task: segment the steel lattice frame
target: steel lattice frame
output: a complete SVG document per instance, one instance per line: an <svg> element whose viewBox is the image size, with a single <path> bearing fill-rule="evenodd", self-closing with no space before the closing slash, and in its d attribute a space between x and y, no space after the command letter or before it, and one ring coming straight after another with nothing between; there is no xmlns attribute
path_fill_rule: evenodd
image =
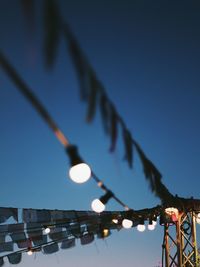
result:
<svg viewBox="0 0 200 267"><path fill-rule="evenodd" d="M172 227L168 222L164 226L164 238L163 247L164 251L165 267L200 267L200 259L198 255L198 252L196 236L196 217L194 212L183 212L179 213L178 220Z"/></svg>

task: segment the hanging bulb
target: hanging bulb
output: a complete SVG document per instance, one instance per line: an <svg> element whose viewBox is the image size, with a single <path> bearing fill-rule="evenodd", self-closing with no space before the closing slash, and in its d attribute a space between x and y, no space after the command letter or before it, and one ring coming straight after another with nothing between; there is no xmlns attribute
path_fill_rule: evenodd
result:
<svg viewBox="0 0 200 267"><path fill-rule="evenodd" d="M149 218L149 223L147 227L148 227L148 230L150 230L151 231L155 229L155 221L153 221L153 218L151 217ZM153 223L154 222L154 223Z"/></svg>
<svg viewBox="0 0 200 267"><path fill-rule="evenodd" d="M112 222L116 224L118 224L118 219L112 219Z"/></svg>
<svg viewBox="0 0 200 267"><path fill-rule="evenodd" d="M44 234L49 234L51 230L49 227L44 227L44 232L43 230Z"/></svg>
<svg viewBox="0 0 200 267"><path fill-rule="evenodd" d="M33 251L29 248L27 252L27 253L30 257L33 253Z"/></svg>
<svg viewBox="0 0 200 267"><path fill-rule="evenodd" d="M155 227L157 225L157 221L152 221L152 223Z"/></svg>
<svg viewBox="0 0 200 267"><path fill-rule="evenodd" d="M148 224L148 230L152 231L153 230L155 229L155 225L151 224Z"/></svg>
<svg viewBox="0 0 200 267"><path fill-rule="evenodd" d="M89 166L85 163L79 163L79 164L72 166L69 171L69 176L71 179L73 181L77 183L84 183L89 180L89 179L91 176L91 170Z"/></svg>
<svg viewBox="0 0 200 267"><path fill-rule="evenodd" d="M112 196L113 198L113 193L109 190L107 190L105 194L98 199L93 200L91 206L92 210L98 213L100 213L104 211L105 209L105 205L109 200Z"/></svg>
<svg viewBox="0 0 200 267"><path fill-rule="evenodd" d="M123 228L128 229L130 229L133 225L133 221L128 219L123 219L122 224Z"/></svg>
<svg viewBox="0 0 200 267"><path fill-rule="evenodd" d="M157 216L155 215L153 215L152 219L152 223L155 227L157 224Z"/></svg>
<svg viewBox="0 0 200 267"><path fill-rule="evenodd" d="M105 205L98 199L96 199L92 201L91 206L92 210L98 213L100 213L104 211L105 209Z"/></svg>
<svg viewBox="0 0 200 267"><path fill-rule="evenodd" d="M137 226L137 230L140 232L146 231L145 230L146 228L144 224L144 219L142 218L140 218L139 223Z"/></svg>
<svg viewBox="0 0 200 267"><path fill-rule="evenodd" d="M89 166L85 163L83 161L80 156L79 157L78 151L76 146L70 145L71 146L67 147L66 152L67 152L70 159L71 167L69 171L69 176L71 179L73 181L77 183L83 183L87 181L88 181L91 176L91 170Z"/></svg>
<svg viewBox="0 0 200 267"><path fill-rule="evenodd" d="M140 232L144 232L146 228L144 224L140 224L138 225L137 226L137 230Z"/></svg>

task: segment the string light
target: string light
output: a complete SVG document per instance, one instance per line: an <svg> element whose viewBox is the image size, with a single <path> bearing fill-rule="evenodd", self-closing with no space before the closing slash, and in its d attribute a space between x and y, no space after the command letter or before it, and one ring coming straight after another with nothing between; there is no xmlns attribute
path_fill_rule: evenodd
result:
<svg viewBox="0 0 200 267"><path fill-rule="evenodd" d="M118 222L118 219L112 219L112 221L114 224L118 224L119 220Z"/></svg>
<svg viewBox="0 0 200 267"><path fill-rule="evenodd" d="M148 230L152 231L153 230L155 229L155 225L151 224L148 224Z"/></svg>
<svg viewBox="0 0 200 267"><path fill-rule="evenodd" d="M96 199L92 201L91 206L92 210L98 213L100 213L104 211L105 209L105 205L113 195L113 193L109 190L101 197L99 198L101 199Z"/></svg>
<svg viewBox="0 0 200 267"><path fill-rule="evenodd" d="M139 221L139 224L137 226L137 230L140 232L144 232L146 228L146 226L144 224L144 220L142 217Z"/></svg>
<svg viewBox="0 0 200 267"><path fill-rule="evenodd" d="M101 229L103 228L101 228L98 233L98 235L97 233L98 238L105 238L109 236L110 234L111 236L111 233L109 229L105 228Z"/></svg>
<svg viewBox="0 0 200 267"><path fill-rule="evenodd" d="M123 219L122 224L123 228L128 229L130 229L133 225L133 221L128 219Z"/></svg>
<svg viewBox="0 0 200 267"><path fill-rule="evenodd" d="M49 234L51 230L48 226L44 226L44 232L43 230L44 234Z"/></svg>
<svg viewBox="0 0 200 267"><path fill-rule="evenodd" d="M88 164L84 163L78 153L77 147L73 145L71 145L66 148L66 152L68 153L70 159L71 167L69 171L69 176L71 179L73 181L77 183L84 183L90 179L91 175L91 170Z"/></svg>
<svg viewBox="0 0 200 267"><path fill-rule="evenodd" d="M27 255L31 256L33 253L32 249L30 248L28 248Z"/></svg>
<svg viewBox="0 0 200 267"><path fill-rule="evenodd" d="M100 213L104 211L105 209L105 205L98 199L94 199L91 204L91 206L92 210L98 213Z"/></svg>
<svg viewBox="0 0 200 267"><path fill-rule="evenodd" d="M155 229L155 220L153 225L153 220L150 216L149 221L149 223L147 227L149 228L147 229L151 231Z"/></svg>
<svg viewBox="0 0 200 267"><path fill-rule="evenodd" d="M146 228L145 225L138 224L140 225L137 226L137 230L140 232L144 232Z"/></svg>

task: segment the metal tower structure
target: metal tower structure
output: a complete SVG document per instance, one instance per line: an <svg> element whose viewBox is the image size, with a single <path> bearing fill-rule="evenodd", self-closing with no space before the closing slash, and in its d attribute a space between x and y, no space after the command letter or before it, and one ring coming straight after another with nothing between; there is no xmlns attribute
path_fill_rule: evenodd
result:
<svg viewBox="0 0 200 267"><path fill-rule="evenodd" d="M167 222L164 225L163 253L163 267L200 267L200 257L198 254L198 249L196 235L196 214L192 211L184 212L179 212L177 220L174 224Z"/></svg>

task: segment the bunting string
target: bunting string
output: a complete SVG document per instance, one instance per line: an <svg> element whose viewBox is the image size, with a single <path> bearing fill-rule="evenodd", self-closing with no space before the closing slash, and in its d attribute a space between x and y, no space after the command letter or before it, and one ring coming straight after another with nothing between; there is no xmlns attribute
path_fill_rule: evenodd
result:
<svg viewBox="0 0 200 267"><path fill-rule="evenodd" d="M169 203L173 202L173 196L161 180L162 176L157 168L145 154L138 143L133 137L120 114L118 112L115 106L108 96L102 83L97 76L94 69L89 62L86 56L80 47L68 24L62 19L56 2L55 0L45 1L44 11L45 9L45 30L46 34L44 40L45 48L44 53L44 57L48 70L54 67L56 57L58 44L63 34L67 43L68 49L75 67L80 87L80 93L81 99L87 102L87 109L86 118L88 122L92 122L95 116L97 108L99 108L102 119L103 127L105 131L110 137L110 152L116 151L115 150L119 134L119 130L121 129L124 146L124 157L131 169L133 167L134 151L137 152L141 161L146 179L150 186L151 191L164 203Z"/></svg>

